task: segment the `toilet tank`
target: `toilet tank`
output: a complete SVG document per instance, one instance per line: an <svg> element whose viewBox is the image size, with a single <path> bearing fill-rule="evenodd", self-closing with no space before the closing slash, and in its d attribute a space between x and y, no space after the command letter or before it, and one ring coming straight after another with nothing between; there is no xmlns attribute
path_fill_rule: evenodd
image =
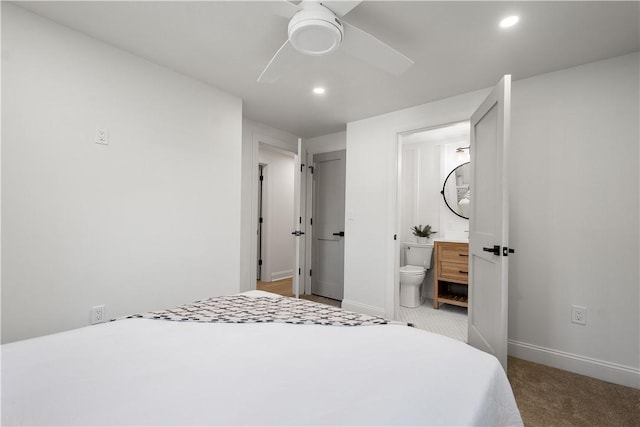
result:
<svg viewBox="0 0 640 427"><path fill-rule="evenodd" d="M427 269L431 269L432 258L432 254L434 246L433 244L429 244L407 243L405 246L405 257L407 265L423 266Z"/></svg>

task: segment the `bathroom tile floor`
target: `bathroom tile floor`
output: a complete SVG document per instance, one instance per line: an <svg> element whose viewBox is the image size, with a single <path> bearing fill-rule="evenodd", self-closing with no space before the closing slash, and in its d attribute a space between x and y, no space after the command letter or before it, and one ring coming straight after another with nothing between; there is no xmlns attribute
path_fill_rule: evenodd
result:
<svg viewBox="0 0 640 427"><path fill-rule="evenodd" d="M401 306L396 320L413 323L415 327L432 332L447 336L465 342L467 341L467 309L463 307L459 307L446 304L441 304L439 310L433 309L433 301L427 298L424 303L418 307L410 308Z"/></svg>

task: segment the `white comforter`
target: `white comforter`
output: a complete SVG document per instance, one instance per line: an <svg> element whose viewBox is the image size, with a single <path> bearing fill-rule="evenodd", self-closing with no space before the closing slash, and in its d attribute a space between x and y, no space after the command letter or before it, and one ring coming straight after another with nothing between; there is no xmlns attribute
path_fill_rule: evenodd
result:
<svg viewBox="0 0 640 427"><path fill-rule="evenodd" d="M211 324L141 319L127 319L88 327L2 346L2 425L402 425L523 425L503 369L495 358L458 341L406 326L390 325L348 327L278 324Z"/></svg>

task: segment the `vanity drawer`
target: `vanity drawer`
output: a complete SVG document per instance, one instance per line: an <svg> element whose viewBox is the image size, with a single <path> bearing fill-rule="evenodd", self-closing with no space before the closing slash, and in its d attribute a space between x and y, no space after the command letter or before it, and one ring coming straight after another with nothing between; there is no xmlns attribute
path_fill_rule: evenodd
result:
<svg viewBox="0 0 640 427"><path fill-rule="evenodd" d="M442 244L438 246L440 260L464 263L468 263L468 244L446 243L448 244Z"/></svg>
<svg viewBox="0 0 640 427"><path fill-rule="evenodd" d="M440 261L439 268L439 277L444 280L460 283L466 284L468 281L468 263L458 263L446 261Z"/></svg>

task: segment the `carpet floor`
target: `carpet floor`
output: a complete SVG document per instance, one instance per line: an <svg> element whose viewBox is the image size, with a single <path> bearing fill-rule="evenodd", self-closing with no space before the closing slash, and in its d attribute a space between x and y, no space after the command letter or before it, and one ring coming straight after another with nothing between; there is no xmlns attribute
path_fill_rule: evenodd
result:
<svg viewBox="0 0 640 427"><path fill-rule="evenodd" d="M640 390L611 383L511 357L508 358L508 375L525 427L558 426L629 427L640 426Z"/></svg>

